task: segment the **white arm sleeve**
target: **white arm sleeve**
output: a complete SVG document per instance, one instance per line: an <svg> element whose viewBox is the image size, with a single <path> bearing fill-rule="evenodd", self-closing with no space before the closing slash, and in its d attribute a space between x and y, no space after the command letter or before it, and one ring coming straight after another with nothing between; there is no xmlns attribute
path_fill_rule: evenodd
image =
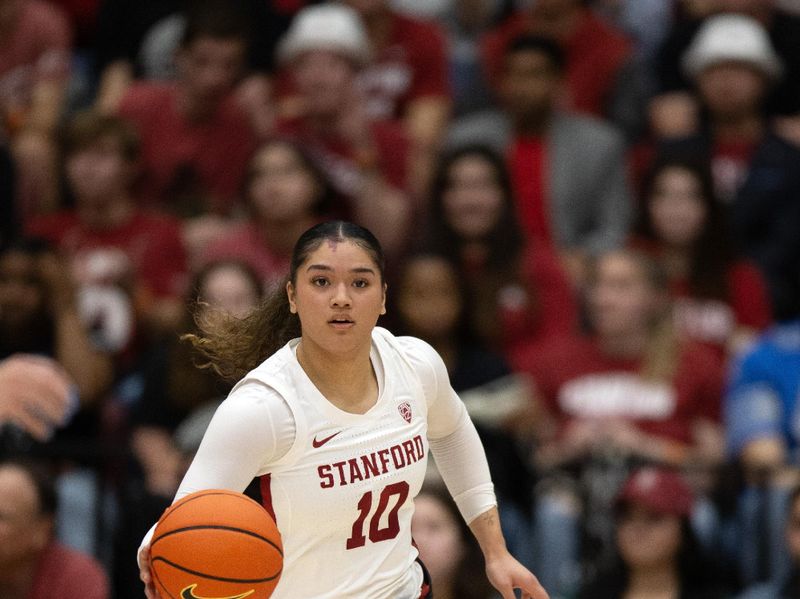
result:
<svg viewBox="0 0 800 599"><path fill-rule="evenodd" d="M444 481L455 501L464 520L468 523L497 504L488 464L482 444L463 403L451 386L444 362L433 348L420 340L412 338L401 338L408 348L408 356L418 369L428 405L428 435L431 451Z"/></svg>
<svg viewBox="0 0 800 599"><path fill-rule="evenodd" d="M218 408L204 436L198 451L180 485L174 500L203 489L226 489L238 492L244 491L253 478L268 471L271 464L285 456L292 446L295 438L295 420L290 408L283 397L271 388L257 381L246 381L238 386ZM142 546L149 545L155 525L144 538Z"/></svg>

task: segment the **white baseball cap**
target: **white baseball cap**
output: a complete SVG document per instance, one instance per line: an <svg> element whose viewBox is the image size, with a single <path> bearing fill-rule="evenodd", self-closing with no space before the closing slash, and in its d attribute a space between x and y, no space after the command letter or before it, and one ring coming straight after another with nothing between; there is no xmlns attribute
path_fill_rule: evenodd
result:
<svg viewBox="0 0 800 599"><path fill-rule="evenodd" d="M684 72L693 79L707 68L723 62L733 61L748 63L762 72L769 78L775 80L780 78L783 72L782 61L773 48L767 32L759 22L749 17L733 14L723 14L708 18L695 36L690 46L683 56L682 63Z"/></svg>
<svg viewBox="0 0 800 599"><path fill-rule="evenodd" d="M307 7L296 15L289 29L280 42L277 49L277 56L280 63L285 63L294 59L301 53L312 50L330 50L344 55L360 65L368 63L371 58L371 51L366 32L358 13L349 7L339 4L324 4Z"/></svg>

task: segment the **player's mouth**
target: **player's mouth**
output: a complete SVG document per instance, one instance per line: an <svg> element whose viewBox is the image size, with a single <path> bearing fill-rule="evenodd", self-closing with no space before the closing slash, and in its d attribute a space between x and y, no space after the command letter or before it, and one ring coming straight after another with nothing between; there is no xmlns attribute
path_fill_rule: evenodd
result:
<svg viewBox="0 0 800 599"><path fill-rule="evenodd" d="M336 317L329 320L327 323L337 329L346 329L351 327L355 324L353 320L348 317L343 316L341 317Z"/></svg>

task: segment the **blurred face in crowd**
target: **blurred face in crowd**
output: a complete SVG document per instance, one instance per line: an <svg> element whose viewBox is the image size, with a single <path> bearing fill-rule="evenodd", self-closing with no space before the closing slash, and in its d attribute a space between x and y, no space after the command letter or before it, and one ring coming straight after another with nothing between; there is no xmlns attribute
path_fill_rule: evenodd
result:
<svg viewBox="0 0 800 599"><path fill-rule="evenodd" d="M52 524L51 519L40 512L39 500L35 484L24 470L16 466L6 465L0 468L0 575L12 573L18 568L35 559L48 543Z"/></svg>
<svg viewBox="0 0 800 599"><path fill-rule="evenodd" d="M766 79L762 73L747 63L730 61L711 66L701 72L697 77L696 84L701 98L711 114L712 119L724 122L735 120L759 112L761 103L766 91L767 83Z"/></svg>
<svg viewBox="0 0 800 599"><path fill-rule="evenodd" d="M5 331L23 328L44 311L44 289L36 258L25 252L11 250L0 256L0 325Z"/></svg>
<svg viewBox="0 0 800 599"><path fill-rule="evenodd" d="M485 237L496 225L501 215L503 200L503 193L493 165L482 157L477 155L465 155L451 164L447 178L448 183L442 199L445 219L456 234L467 240L479 240Z"/></svg>
<svg viewBox="0 0 800 599"><path fill-rule="evenodd" d="M73 152L65 161L65 170L69 186L79 203L101 204L117 197L126 191L134 176L134 165L124 158L120 143L112 137L107 136Z"/></svg>
<svg viewBox="0 0 800 599"><path fill-rule="evenodd" d="M218 38L206 36L200 36L178 51L176 60L181 80L189 96L203 106L214 105L221 100L231 91L243 68L246 45L243 40L236 38Z"/></svg>
<svg viewBox="0 0 800 599"><path fill-rule="evenodd" d="M7 30L14 26L25 0L0 0L0 31Z"/></svg>
<svg viewBox="0 0 800 599"><path fill-rule="evenodd" d="M462 302L459 288L457 274L451 264L443 258L434 256L421 256L406 262L398 293L398 307L403 321L407 324L411 333L424 339L433 340L447 335L455 329L462 310Z"/></svg>
<svg viewBox="0 0 800 599"><path fill-rule="evenodd" d="M313 211L322 191L319 183L295 148L288 144L277 142L263 146L255 155L251 162L251 179L247 191L248 198L258 218L275 223L292 222L308 217Z"/></svg>
<svg viewBox="0 0 800 599"><path fill-rule="evenodd" d="M515 125L521 129L539 128L552 111L560 88L560 74L548 56L543 52L536 50L520 50L511 52L507 55L500 85L502 101Z"/></svg>
<svg viewBox="0 0 800 599"><path fill-rule="evenodd" d="M226 312L237 318L242 318L248 315L258 304L260 300L260 290L254 287L254 283L245 271L233 264L224 263L209 272L202 283L199 294L203 301L207 303L209 308Z"/></svg>
<svg viewBox="0 0 800 599"><path fill-rule="evenodd" d="M347 107L352 98L354 90L355 67L347 58L335 52L324 50L312 50L303 53L295 60L292 69L294 79L299 92L306 99L306 109L310 114L324 116L335 114Z"/></svg>
<svg viewBox="0 0 800 599"><path fill-rule="evenodd" d="M701 234L707 214L702 194L701 184L696 175L687 169L676 167L666 167L656 176L648 205L649 215L655 235L662 241L671 246L681 248L690 246Z"/></svg>
<svg viewBox="0 0 800 599"><path fill-rule="evenodd" d="M618 521L616 534L618 548L624 562L632 569L642 569L658 567L674 562L681 548L682 538L681 520L679 516L660 513L635 504L625 507Z"/></svg>
<svg viewBox="0 0 800 599"><path fill-rule="evenodd" d="M736 12L745 14L756 17L764 13L764 11L772 11L775 7L775 0L718 0L722 11L727 12Z"/></svg>
<svg viewBox="0 0 800 599"><path fill-rule="evenodd" d="M529 6L534 15L545 18L557 18L568 11L573 9L580 5L580 0L521 0L523 4Z"/></svg>
<svg viewBox="0 0 800 599"><path fill-rule="evenodd" d="M798 497L790 507L788 514L786 526L786 535L787 545L791 558L795 564L800 563L800 497Z"/></svg>
<svg viewBox="0 0 800 599"><path fill-rule="evenodd" d="M418 547L421 559L428 569L434 581L451 580L464 556L465 549L459 526L450 510L442 504L438 497L422 492L414 501L415 509L411 524L413 537Z"/></svg>
<svg viewBox="0 0 800 599"><path fill-rule="evenodd" d="M591 324L597 335L613 337L629 334L640 334L649 330L650 324L660 308L663 300L660 294L652 285L644 271L644 267L636 258L623 252L610 252L600 257L595 264L588 292L588 311Z"/></svg>

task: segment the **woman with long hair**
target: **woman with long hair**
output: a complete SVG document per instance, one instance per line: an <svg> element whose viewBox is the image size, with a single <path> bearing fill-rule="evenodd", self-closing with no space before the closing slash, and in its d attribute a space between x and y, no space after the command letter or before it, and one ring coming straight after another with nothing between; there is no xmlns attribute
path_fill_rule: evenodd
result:
<svg viewBox="0 0 800 599"><path fill-rule="evenodd" d="M429 596L430 586L412 543L410 527L414 498L421 488L430 451L483 552L488 578L506 599L514 597L514 587L529 599L546 599L547 595L534 576L506 550L484 450L462 403L451 388L443 362L430 346L413 337L396 337L375 324L385 309L386 290L383 252L375 236L358 225L338 221L322 223L303 233L295 244L288 280L257 310L244 319L203 318L200 333L189 338L219 374L240 380L215 414L197 454L178 491L176 499L201 489L220 488L242 492L256 476L261 478L262 502L274 515L284 544L283 574L273 595L274 599L334 597L412 599ZM139 552L141 575L149 599L158 597L149 568L149 535Z"/></svg>
<svg viewBox="0 0 800 599"><path fill-rule="evenodd" d="M715 197L712 178L708 168L689 160L667 159L656 162L645 182L644 201L641 212L638 233L633 243L659 259L668 275L676 325L680 332L717 350L721 355L739 350L771 322L771 310L765 281L756 266L736 256L730 237L722 203Z"/></svg>
<svg viewBox="0 0 800 599"><path fill-rule="evenodd" d="M510 179L503 159L490 149L482 146L466 146L453 151L443 157L436 170L431 193L430 245L454 261L468 284L475 332L497 348L508 349L524 342L537 341L568 332L577 325L577 309L571 286L556 256L542 244L526 243L516 216Z"/></svg>

